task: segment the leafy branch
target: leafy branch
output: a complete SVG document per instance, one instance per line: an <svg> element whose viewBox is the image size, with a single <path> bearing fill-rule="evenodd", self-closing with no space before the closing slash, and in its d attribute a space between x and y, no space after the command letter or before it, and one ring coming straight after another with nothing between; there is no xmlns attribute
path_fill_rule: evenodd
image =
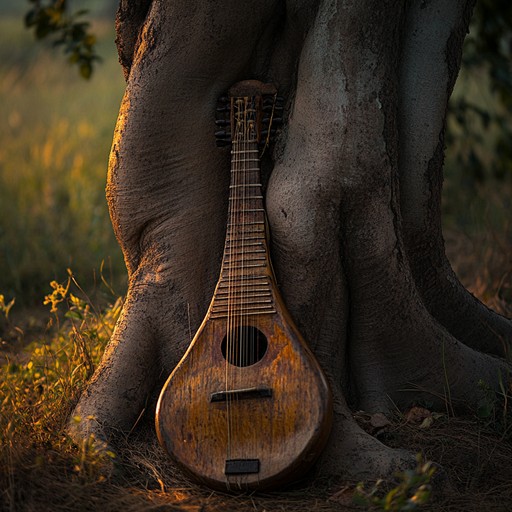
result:
<svg viewBox="0 0 512 512"><path fill-rule="evenodd" d="M90 23L81 19L88 11L82 10L69 14L66 0L51 0L46 2L42 0L27 0L33 5L25 16L25 26L30 29L34 29L35 38L39 40L50 38L54 46L61 46L71 64L76 64L82 77L88 80L92 75L95 63L101 59L96 52L96 36L90 32Z"/></svg>

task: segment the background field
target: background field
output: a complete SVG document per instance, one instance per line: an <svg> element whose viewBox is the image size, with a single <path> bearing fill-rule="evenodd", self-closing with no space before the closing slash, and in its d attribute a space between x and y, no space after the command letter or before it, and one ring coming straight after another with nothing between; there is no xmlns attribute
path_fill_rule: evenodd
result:
<svg viewBox="0 0 512 512"><path fill-rule="evenodd" d="M124 265L110 225L104 191L109 150L124 83L114 44L113 19L99 18L94 21L93 29L99 39L98 51L104 59L89 82L80 78L76 69L69 66L60 52L44 44L35 44L33 37L23 26L23 11L29 3L19 2L17 12L3 12L0 21L0 109L2 120L0 127L0 269L0 292L9 298L16 297L17 305L30 305L40 302L50 280L66 278L66 268L70 267L87 289L93 287L100 265L105 261L105 274L114 281L118 293L123 293Z"/></svg>
<svg viewBox="0 0 512 512"><path fill-rule="evenodd" d="M67 65L63 56L46 44L35 44L31 33L23 27L22 19L28 3L0 0L0 110L3 121L0 125L0 271L0 291L7 299L16 298L17 307L39 305L50 280L62 281L67 275L66 268L71 268L82 286L89 291L97 288L99 269L103 263L103 272L118 294L125 293L124 263L110 226L104 193L108 156L118 108L123 91L124 83L114 44L113 17L115 2L75 1L73 5L79 8L81 3L92 9L93 30L99 37L99 53L104 57L89 83L78 76L77 70ZM463 282L480 296L496 305L498 296L510 298L511 208L511 172L499 180L482 166L480 178L461 167L455 156L471 151L471 142L460 136L447 151L444 199L444 222L448 253ZM495 100L486 87L485 76L474 72L458 84L456 95L468 95L479 100L482 108L493 111ZM452 122L451 130L456 136L459 129ZM481 143L484 165L486 142ZM490 132L483 135L490 141L495 135Z"/></svg>

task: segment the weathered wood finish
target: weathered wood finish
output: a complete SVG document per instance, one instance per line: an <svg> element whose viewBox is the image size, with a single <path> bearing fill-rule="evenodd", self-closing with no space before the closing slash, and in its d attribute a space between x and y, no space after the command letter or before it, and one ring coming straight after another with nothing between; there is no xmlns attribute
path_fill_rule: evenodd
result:
<svg viewBox="0 0 512 512"><path fill-rule="evenodd" d="M214 488L236 490L274 487L291 480L308 470L325 445L330 431L332 412L330 389L320 367L292 321L278 292L269 257L265 214L260 179L257 137L258 126L239 122L241 118L232 116L232 125L238 124L239 130L234 130L229 211L225 248L220 277L206 317L183 358L165 384L157 404L156 427L159 440L169 453L189 474ZM256 328L267 339L266 351L249 364L231 364L228 360L225 338L242 326ZM242 474L225 474L226 460L259 460L259 471ZM259 84L251 81L236 86L232 91L232 105L247 90L251 96L257 95ZM254 392L234 398L229 392L263 387L270 396L254 397ZM231 398L212 402L212 394L224 392Z"/></svg>
<svg viewBox="0 0 512 512"><path fill-rule="evenodd" d="M207 316L185 356L169 378L160 397L157 412L157 431L160 442L178 463L192 475L212 487L230 490L274 487L295 478L308 469L327 441L331 420L331 406L328 386L318 365L276 300L277 313L256 318L254 323L265 335L269 343L265 356L257 364L240 368L231 366L228 389L242 389L254 387L267 387L272 389L272 397L211 403L211 394L226 389L226 362L220 348L227 329L227 319L212 319ZM224 472L226 459L260 459L260 472L256 474L226 476ZM231 449L228 448L228 409L231 416Z"/></svg>

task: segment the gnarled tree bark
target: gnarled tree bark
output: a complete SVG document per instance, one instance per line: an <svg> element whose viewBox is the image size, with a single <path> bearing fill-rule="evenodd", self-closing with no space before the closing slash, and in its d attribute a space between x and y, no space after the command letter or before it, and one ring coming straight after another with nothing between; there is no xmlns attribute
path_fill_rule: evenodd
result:
<svg viewBox="0 0 512 512"><path fill-rule="evenodd" d="M76 414L96 419L80 422L76 435L93 432L107 438L113 430L130 431L149 398L179 361L206 312L219 273L226 222L229 172L229 151L215 149L213 121L216 101L234 82L249 78L275 82L288 100L286 124L264 166L267 209L272 237L272 257L285 302L329 378L335 399L335 427L320 467L324 473L353 478L376 478L411 460L408 453L390 449L360 429L352 417L351 408L388 412L393 403L402 407L424 398L439 407L473 407L479 399L479 379L495 389L510 367L504 359L512 337L511 322L488 311L457 283L444 254L440 222L440 194L443 134L447 100L454 83L473 2L430 0L403 1L295 0L226 1L221 4L208 0L195 4L178 1L142 3L133 12L122 1L118 27L118 42L127 82L111 153L107 194L113 225L124 253L129 276L129 289L123 312L101 364L77 406Z"/></svg>

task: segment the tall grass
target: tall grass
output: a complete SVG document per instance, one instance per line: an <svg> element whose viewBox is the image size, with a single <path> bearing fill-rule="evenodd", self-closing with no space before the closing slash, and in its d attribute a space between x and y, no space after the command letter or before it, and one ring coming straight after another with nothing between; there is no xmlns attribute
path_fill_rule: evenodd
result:
<svg viewBox="0 0 512 512"><path fill-rule="evenodd" d="M11 4L0 20L0 108L3 121L0 125L0 289L9 299L15 296L18 304L39 302L49 279L65 280L67 267L71 267L85 288L94 285L94 272L105 261L121 294L123 290L124 264L109 221L104 192L107 162L111 139L124 84L114 45L113 20L96 21L92 28L99 38L99 53L105 58L90 82L80 79L76 70L66 65L61 54L33 41L32 35L23 28L22 17L25 5L18 6L16 13ZM447 152L443 198L444 217L449 255L464 283L474 288L474 271L466 261L459 265L461 239L476 261L485 258L492 275L479 275L476 290L480 297L506 293L508 300L512 292L510 282L510 257L505 256L512 251L512 226L510 222L512 187L512 173L500 182L490 176L482 183L476 183L457 163L453 150L467 151L463 141L455 147L449 147ZM455 94L477 94L484 108L493 109L493 98L463 76ZM86 5L98 9L107 4L97 1ZM494 283L494 291L482 288L484 283ZM0 5L5 11L7 3L2 0ZM502 256L494 256L497 250Z"/></svg>
<svg viewBox="0 0 512 512"><path fill-rule="evenodd" d="M97 22L94 27L104 60L90 82L80 79L75 69L67 66L58 52L35 45L30 34L23 29L21 17L0 19L0 34L10 43L0 45L0 110L4 119L0 126L0 273L0 289L5 295L16 296L18 302L39 300L49 279L63 279L67 267L72 267L86 287L93 284L93 269L98 269L104 260L110 265L115 278L125 275L122 259L110 225L104 194L106 170L111 139L124 84L114 45L113 23Z"/></svg>
<svg viewBox="0 0 512 512"><path fill-rule="evenodd" d="M105 481L105 472L110 471L113 453L105 449L91 438L76 446L64 431L72 407L93 372L120 312L122 301L118 298L102 313L89 301L78 297L83 293L70 273L65 286L52 281L51 290L44 301L51 306L53 322L58 327L31 344L23 354L11 354L0 367L0 391L1 403L0 426L0 510L29 510L36 505L44 510L61 509L59 501L68 499L71 505L75 490L81 489L83 497L88 494L88 487ZM59 496L45 491L49 483L66 482L64 493ZM10 322L4 297L0 296L0 324ZM72 506L65 505L63 509L72 510ZM48 478L54 470L57 476Z"/></svg>

